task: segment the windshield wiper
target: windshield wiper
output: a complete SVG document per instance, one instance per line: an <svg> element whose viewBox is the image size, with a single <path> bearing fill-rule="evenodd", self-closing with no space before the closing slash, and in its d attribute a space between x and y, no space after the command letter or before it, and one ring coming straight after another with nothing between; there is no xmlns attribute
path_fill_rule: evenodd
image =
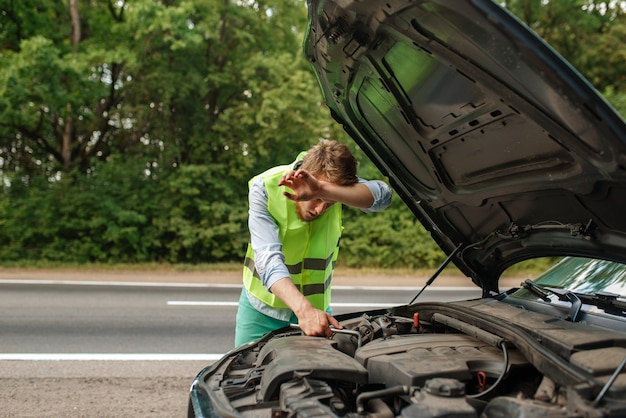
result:
<svg viewBox="0 0 626 418"><path fill-rule="evenodd" d="M577 294L580 299L585 303L594 305L604 310L608 313L623 315L626 310L626 302L622 300L618 300L621 296L621 295L608 292L598 292L593 295L583 294Z"/></svg>
<svg viewBox="0 0 626 418"><path fill-rule="evenodd" d="M535 283L531 280L530 279L526 279L522 284L523 287L528 290L532 293L539 297L546 302L551 302L547 292L543 290L545 289L541 286Z"/></svg>
<svg viewBox="0 0 626 418"><path fill-rule="evenodd" d="M580 298L578 298L576 294L571 291L552 288L539 285L528 279L523 282L523 287L547 302L551 301L547 294L549 292L557 296L559 300L572 303L571 304L570 310L566 318L567 321L578 322L582 305Z"/></svg>
<svg viewBox="0 0 626 418"><path fill-rule="evenodd" d="M539 285L531 280L527 279L522 284L523 287L546 302L550 302L549 293L553 294L557 296L559 300L569 302L572 304L570 311L566 319L576 323L579 319L580 311L583 303L596 306L608 313L614 314L623 315L626 310L626 302L618 299L621 295L608 292L597 292L593 295L582 293L577 293L566 289L562 289Z"/></svg>

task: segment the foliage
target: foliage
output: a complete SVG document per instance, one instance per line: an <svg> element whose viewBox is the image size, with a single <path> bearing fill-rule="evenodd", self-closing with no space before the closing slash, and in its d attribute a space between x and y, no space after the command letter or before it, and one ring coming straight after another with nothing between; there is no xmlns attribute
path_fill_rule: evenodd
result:
<svg viewBox="0 0 626 418"><path fill-rule="evenodd" d="M562 55L591 82L593 86L606 96L621 114L626 115L624 104L626 91L626 8L623 2L616 2L593 0L561 0L557 1L529 0L510 0L502 3Z"/></svg>
<svg viewBox="0 0 626 418"><path fill-rule="evenodd" d="M407 268L411 269L436 267L444 258L443 252L438 248L426 230L406 208L397 195L395 195L391 206L383 212L367 214L358 213L356 209L349 208L345 210L344 233L341 244L340 265L350 267Z"/></svg>
<svg viewBox="0 0 626 418"><path fill-rule="evenodd" d="M156 221L159 232L159 259L173 263L207 261L218 262L232 260L235 254L238 258L244 252L248 237L246 227L247 208L245 197L238 189L237 182L230 177L223 177L224 166L218 165L185 165L168 177L166 199L162 206L162 216Z"/></svg>
<svg viewBox="0 0 626 418"><path fill-rule="evenodd" d="M241 261L247 240L247 182L250 177L275 164L286 163L320 138L334 138L350 144L362 164L360 174L367 179L383 177L329 116L312 73L300 51L306 16L305 0L278 0L238 2L227 0L152 0L116 1L0 0L0 240L0 263L173 263L180 265ZM503 3L579 69L619 111L626 114L626 24L621 3L586 0L512 0ZM397 196L387 211L368 215L347 207L340 263L349 267L433 268L444 256Z"/></svg>
<svg viewBox="0 0 626 418"><path fill-rule="evenodd" d="M132 262L147 261L151 259L150 248L157 237L153 222L158 215L158 202L153 199L158 190L158 183L145 176L143 158L133 158L111 164L99 163L94 171L87 177L74 172L70 173L61 181L51 183L39 178L29 182L16 182L6 190L0 218L3 223L0 233L0 238L5 245L0 247L0 259L11 260L28 259L73 262Z"/></svg>

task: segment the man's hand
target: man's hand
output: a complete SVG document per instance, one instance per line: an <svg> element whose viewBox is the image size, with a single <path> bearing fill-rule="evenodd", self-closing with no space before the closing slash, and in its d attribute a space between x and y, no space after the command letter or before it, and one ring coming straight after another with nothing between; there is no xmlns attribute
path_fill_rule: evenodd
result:
<svg viewBox="0 0 626 418"><path fill-rule="evenodd" d="M333 333L329 326L333 326L338 329L343 329L338 321L331 315L325 311L314 308L312 304L305 298L295 286L290 278L285 278L274 283L270 289L270 291L280 298L289 306L297 317L300 328L305 335L330 337Z"/></svg>
<svg viewBox="0 0 626 418"><path fill-rule="evenodd" d="M284 175L279 182L277 186L284 186L288 187L294 191L294 193L284 192L283 194L289 199L295 201L305 201L314 199L319 197L318 195L322 188L322 182L305 170L300 169L296 171L291 171Z"/></svg>
<svg viewBox="0 0 626 418"><path fill-rule="evenodd" d="M342 328L338 321L330 314L319 309L311 308L312 310L298 316L298 323L301 330L305 335L312 336L319 336L332 337L333 331L329 328L332 326L338 329L342 329Z"/></svg>
<svg viewBox="0 0 626 418"><path fill-rule="evenodd" d="M330 204L337 202L358 208L369 208L374 202L374 197L368 186L362 183L357 183L345 186L342 186L328 181L324 178L317 178L306 170L300 169L296 171L291 171L284 175L278 183L278 186L285 186L290 188L295 193L284 192L285 198L295 201L306 201L315 199L319 199Z"/></svg>

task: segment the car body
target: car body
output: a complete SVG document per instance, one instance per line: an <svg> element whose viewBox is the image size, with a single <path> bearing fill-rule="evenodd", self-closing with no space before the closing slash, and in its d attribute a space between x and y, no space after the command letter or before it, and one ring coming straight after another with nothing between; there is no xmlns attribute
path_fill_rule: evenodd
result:
<svg viewBox="0 0 626 418"><path fill-rule="evenodd" d="M309 19L304 52L314 68L325 102L334 117L379 168L455 266L483 291L480 299L443 303L412 301L409 305L337 316L344 329L328 339L301 336L297 329L280 329L232 351L200 373L191 386L189 416L320 417L324 416L455 417L575 417L626 416L626 170L626 123L572 66L512 15L493 1L433 1L313 0L309 2ZM499 279L507 268L537 256L561 261L535 280L526 280L517 288L500 292Z"/></svg>

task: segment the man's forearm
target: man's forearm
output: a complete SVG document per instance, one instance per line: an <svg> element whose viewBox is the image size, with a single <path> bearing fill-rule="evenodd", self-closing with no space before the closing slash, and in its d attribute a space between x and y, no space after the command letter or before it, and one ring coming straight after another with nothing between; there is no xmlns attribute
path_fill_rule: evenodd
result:
<svg viewBox="0 0 626 418"><path fill-rule="evenodd" d="M347 186L342 186L328 182L320 182L322 187L319 193L318 197L324 200L339 202L357 208L370 208L374 202L374 197L371 191L365 184L357 183Z"/></svg>
<svg viewBox="0 0 626 418"><path fill-rule="evenodd" d="M339 202L351 206L364 209L371 207L375 200L373 193L366 185L359 183L344 186L318 179L303 169L286 173L278 182L278 186L285 186L294 192L285 191L284 194L288 199L296 201L304 201L318 199L330 203Z"/></svg>
<svg viewBox="0 0 626 418"><path fill-rule="evenodd" d="M314 308L298 289L290 278L286 276L286 278L276 281L269 290L286 304L294 313L298 318L306 314L306 312L311 310Z"/></svg>

